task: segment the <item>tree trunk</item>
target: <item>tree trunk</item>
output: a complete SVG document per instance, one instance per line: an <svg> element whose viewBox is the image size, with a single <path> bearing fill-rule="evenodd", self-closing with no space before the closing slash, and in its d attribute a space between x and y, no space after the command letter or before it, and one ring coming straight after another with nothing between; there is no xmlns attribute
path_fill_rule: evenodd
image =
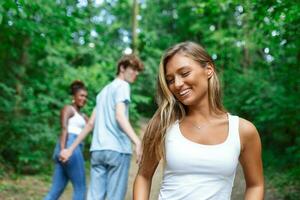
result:
<svg viewBox="0 0 300 200"><path fill-rule="evenodd" d="M26 73L26 64L28 60L28 54L27 49L30 44L31 41L29 37L25 37L23 43L21 52L20 59L17 65L20 65L18 66L19 68L18 73L16 79L16 83L15 87L16 91L16 100L14 108L14 112L15 116L19 116L21 111L21 104L22 100L23 86L22 79L25 77Z"/></svg>
<svg viewBox="0 0 300 200"><path fill-rule="evenodd" d="M133 53L138 54L138 38L137 34L138 22L137 17L139 13L138 0L134 0L133 3L132 21L132 49Z"/></svg>

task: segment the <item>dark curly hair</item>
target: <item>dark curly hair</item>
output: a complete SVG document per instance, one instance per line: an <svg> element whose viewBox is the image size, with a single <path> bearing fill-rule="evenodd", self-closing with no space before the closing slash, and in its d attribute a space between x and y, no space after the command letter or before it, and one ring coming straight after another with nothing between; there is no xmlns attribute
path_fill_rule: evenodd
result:
<svg viewBox="0 0 300 200"><path fill-rule="evenodd" d="M85 90L85 91L87 90L84 83L83 82L79 80L76 80L72 82L70 86L70 93L71 95L75 95L79 90Z"/></svg>

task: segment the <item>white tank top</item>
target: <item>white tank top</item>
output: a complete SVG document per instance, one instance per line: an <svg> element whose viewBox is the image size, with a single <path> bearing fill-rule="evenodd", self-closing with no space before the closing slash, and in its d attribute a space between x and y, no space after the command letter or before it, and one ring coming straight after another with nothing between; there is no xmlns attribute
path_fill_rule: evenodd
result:
<svg viewBox="0 0 300 200"><path fill-rule="evenodd" d="M75 108L72 107L73 111L74 109L74 114L70 119L69 117L68 124L68 128L67 126L68 133L76 134L76 135L80 134L80 133L85 126L86 124L86 122L83 116L78 113Z"/></svg>
<svg viewBox="0 0 300 200"><path fill-rule="evenodd" d="M166 163L164 171L163 179L159 195L159 200L230 200L233 183L240 153L240 141L238 128L239 126L239 117L228 114L229 124L229 129L227 138L222 144L210 145L199 144L188 139L183 136L179 128L179 122L177 121L167 130L165 142L166 156Z"/></svg>

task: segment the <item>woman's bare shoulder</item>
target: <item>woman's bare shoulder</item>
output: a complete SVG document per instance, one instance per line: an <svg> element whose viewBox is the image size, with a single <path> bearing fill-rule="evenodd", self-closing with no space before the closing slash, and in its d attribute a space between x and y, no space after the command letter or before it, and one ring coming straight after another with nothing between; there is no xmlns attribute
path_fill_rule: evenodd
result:
<svg viewBox="0 0 300 200"><path fill-rule="evenodd" d="M243 118L239 118L239 132L242 144L242 146L246 144L244 143L252 142L254 140L259 140L259 134L254 124L251 122Z"/></svg>
<svg viewBox="0 0 300 200"><path fill-rule="evenodd" d="M61 110L62 115L63 113L66 114L73 115L74 113L74 107L73 109L72 105L65 105Z"/></svg>

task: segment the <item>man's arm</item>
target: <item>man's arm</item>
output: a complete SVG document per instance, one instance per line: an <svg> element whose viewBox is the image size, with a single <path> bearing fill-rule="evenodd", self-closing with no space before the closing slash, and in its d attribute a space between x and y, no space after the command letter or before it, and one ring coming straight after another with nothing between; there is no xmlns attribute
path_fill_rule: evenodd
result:
<svg viewBox="0 0 300 200"><path fill-rule="evenodd" d="M96 109L95 107L90 118L84 128L81 132L76 139L68 149L63 149L60 153L60 159L64 162L66 162L72 154L75 149L93 128L94 126L95 119L96 115Z"/></svg>
<svg viewBox="0 0 300 200"><path fill-rule="evenodd" d="M116 119L118 123L122 129L128 136L135 145L135 151L137 156L137 160L138 164L140 162L141 154L141 142L137 135L136 135L134 130L131 125L125 114L126 107L125 103L121 102L116 104Z"/></svg>

